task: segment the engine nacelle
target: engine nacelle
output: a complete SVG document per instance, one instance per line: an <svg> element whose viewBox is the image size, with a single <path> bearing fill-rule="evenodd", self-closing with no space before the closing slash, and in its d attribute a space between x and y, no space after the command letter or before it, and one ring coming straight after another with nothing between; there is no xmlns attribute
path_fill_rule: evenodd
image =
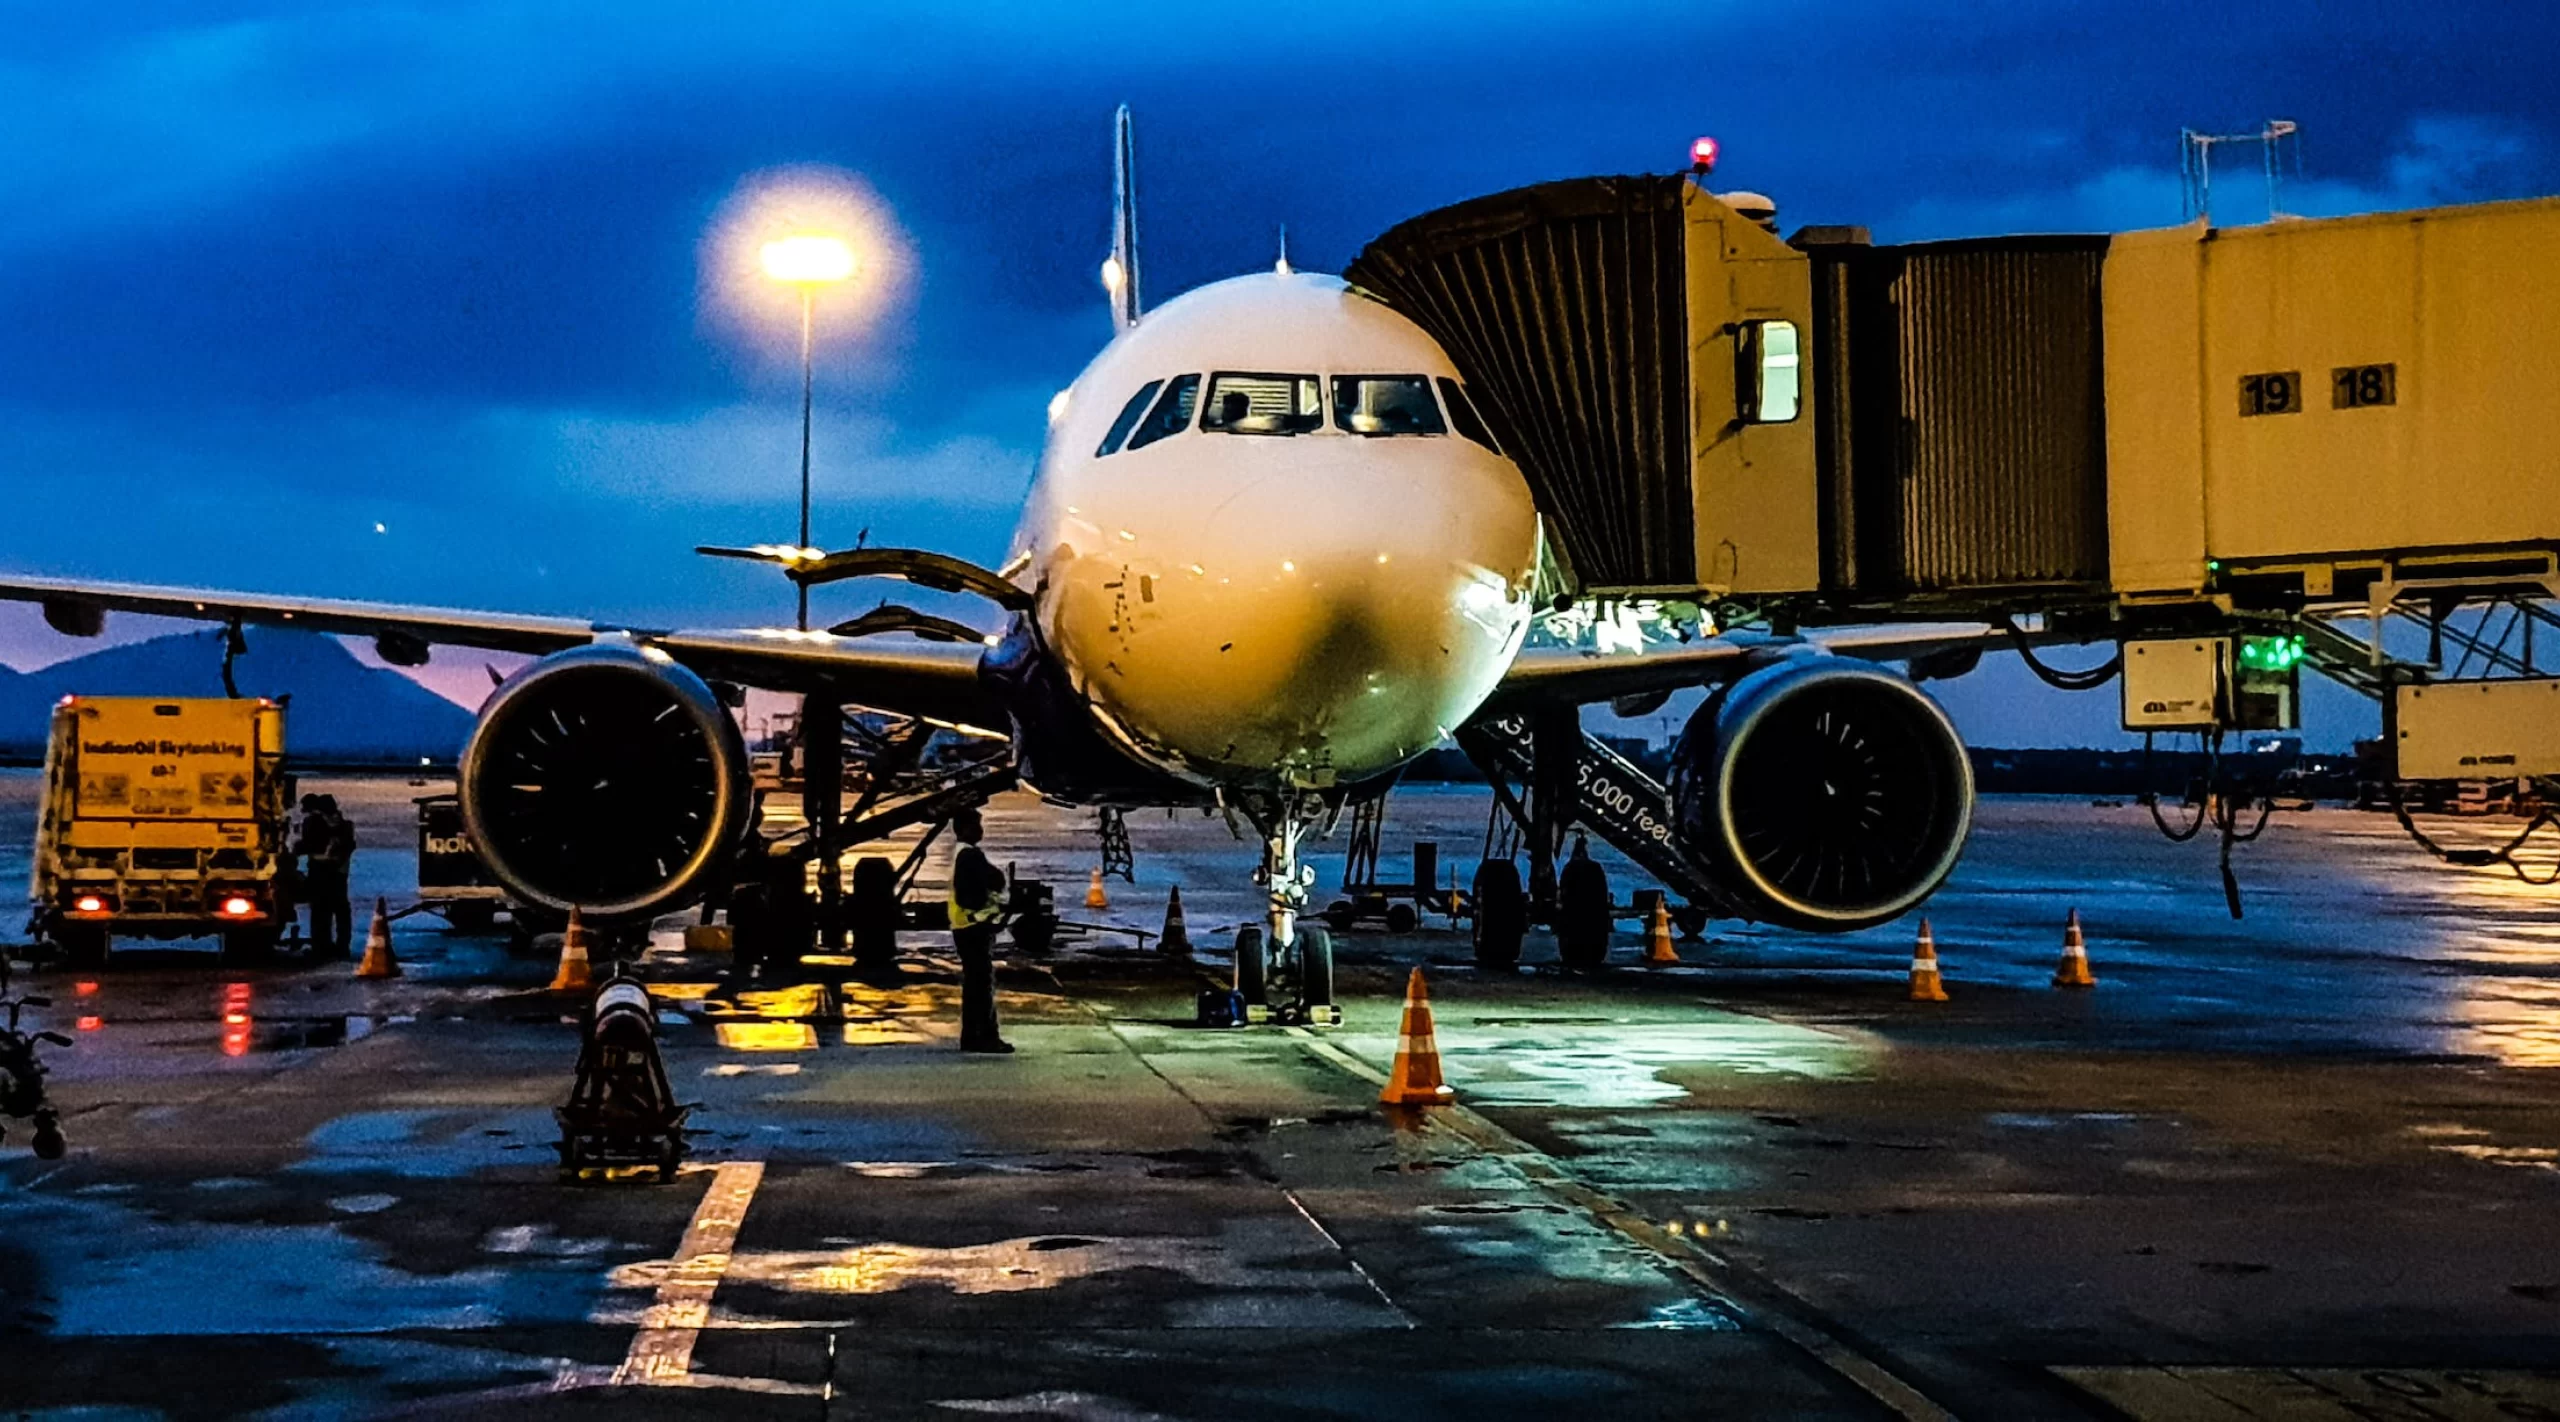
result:
<svg viewBox="0 0 2560 1422"><path fill-rule="evenodd" d="M695 897L730 860L747 821L752 790L743 742L727 710L705 682L658 650L609 640L553 654L510 677L488 700L461 759L458 796L466 827L491 872L510 892L533 904L605 918L639 916Z"/></svg>
<svg viewBox="0 0 2560 1422"><path fill-rule="evenodd" d="M1690 721L1674 750L1670 785L1681 836L1742 911L1754 918L1813 931L1846 931L1890 920L1923 901L1954 867L1969 831L1974 784L1965 748L1944 711L1911 681L1880 666L1829 656L1792 657L1744 677L1713 695Z"/></svg>

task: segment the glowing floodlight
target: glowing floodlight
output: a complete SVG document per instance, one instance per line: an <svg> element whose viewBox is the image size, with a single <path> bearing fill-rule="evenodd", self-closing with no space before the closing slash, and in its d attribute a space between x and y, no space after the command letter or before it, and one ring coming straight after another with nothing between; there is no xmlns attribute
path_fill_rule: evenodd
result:
<svg viewBox="0 0 2560 1422"><path fill-rule="evenodd" d="M801 234L766 243L761 247L761 261L766 274L779 281L804 284L834 283L848 279L856 269L856 259L850 247L840 239L825 235Z"/></svg>

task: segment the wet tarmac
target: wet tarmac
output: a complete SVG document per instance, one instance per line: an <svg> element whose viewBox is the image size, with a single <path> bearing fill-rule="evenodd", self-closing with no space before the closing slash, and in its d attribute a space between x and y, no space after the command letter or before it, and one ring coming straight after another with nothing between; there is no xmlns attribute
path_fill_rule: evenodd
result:
<svg viewBox="0 0 2560 1422"><path fill-rule="evenodd" d="M1719 923L1668 969L1639 966L1631 931L1606 974L1568 978L1539 941L1519 974L1479 974L1459 933L1344 938L1341 1028L1198 1030L1190 1001L1252 905L1251 852L1214 819L1133 816L1138 880L1077 921L1153 932L1178 881L1202 955L1185 963L1103 930L1004 969L1009 1059L956 1052L956 973L942 935L914 935L902 986L817 981L724 995L718 957L684 955L671 923L648 952L669 1071L700 1132L677 1178L562 1184L552 1146L577 1044L541 963L411 916L396 931L407 977L358 983L342 964L225 971L205 952L135 953L94 974L34 973L74 1047L51 1054L72 1153L40 1162L16 1126L0 1149L0 1414L71 1417L571 1416L1540 1417L2560 1417L2560 1075L2560 891L2432 865L2385 818L2332 810L2285 817L2237 857L2248 917L2230 920L2208 844L2166 844L2140 809L1992 800L1959 875L1930 905L1952 1002L1905 1002L1910 923L1831 940ZM1374 1106L1410 966L1426 968L1457 1107L1395 1119ZM1095 853L1089 822L1018 796L993 807L990 847L1077 904ZM407 783L336 786L365 828L358 889L404 898ZM1484 827L1480 793L1400 791L1385 856L1391 878L1416 834L1471 863ZM2098 989L2049 987L2068 910L2086 920ZM23 864L22 781L0 776L0 875Z"/></svg>

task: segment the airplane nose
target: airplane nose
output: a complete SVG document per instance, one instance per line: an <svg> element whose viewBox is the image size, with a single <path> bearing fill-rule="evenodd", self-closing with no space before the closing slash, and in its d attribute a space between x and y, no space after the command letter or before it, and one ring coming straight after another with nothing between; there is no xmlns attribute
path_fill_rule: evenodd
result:
<svg viewBox="0 0 2560 1422"><path fill-rule="evenodd" d="M1238 768L1269 767L1293 783L1317 786L1378 774L1427 749L1475 708L1500 675L1527 612L1525 575L1534 551L1534 525L1522 518L1506 529L1441 482L1381 480L1373 468L1359 479L1312 490L1302 481L1264 480L1230 500L1207 530L1203 545L1222 560L1173 579L1163 595L1166 625L1213 629L1217 640L1196 645L1197 672L1147 697L1157 739L1189 759Z"/></svg>

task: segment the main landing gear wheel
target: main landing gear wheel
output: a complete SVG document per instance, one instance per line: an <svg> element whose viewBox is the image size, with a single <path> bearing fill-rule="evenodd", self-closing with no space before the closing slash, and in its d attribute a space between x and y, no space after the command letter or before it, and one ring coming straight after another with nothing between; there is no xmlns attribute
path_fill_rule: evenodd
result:
<svg viewBox="0 0 2560 1422"><path fill-rule="evenodd" d="M1479 968L1505 972L1517 966L1527 925L1527 904L1516 864L1507 859L1483 861L1474 879L1473 951Z"/></svg>
<svg viewBox="0 0 2560 1422"><path fill-rule="evenodd" d="M1247 1006L1268 1006L1269 961L1264 930L1260 926L1249 926L1238 928L1234 953L1234 987Z"/></svg>
<svg viewBox="0 0 2560 1422"><path fill-rule="evenodd" d="M1560 886L1556 933L1559 960L1566 969L1592 972L1605 964L1614 923L1610 894L1605 873L1595 862L1585 860L1579 865L1568 865L1566 879Z"/></svg>
<svg viewBox="0 0 2560 1422"><path fill-rule="evenodd" d="M853 954L860 977L874 985L896 980L898 973L898 932L904 913L898 890L895 866L884 856L865 856L856 861L852 878L850 913Z"/></svg>

